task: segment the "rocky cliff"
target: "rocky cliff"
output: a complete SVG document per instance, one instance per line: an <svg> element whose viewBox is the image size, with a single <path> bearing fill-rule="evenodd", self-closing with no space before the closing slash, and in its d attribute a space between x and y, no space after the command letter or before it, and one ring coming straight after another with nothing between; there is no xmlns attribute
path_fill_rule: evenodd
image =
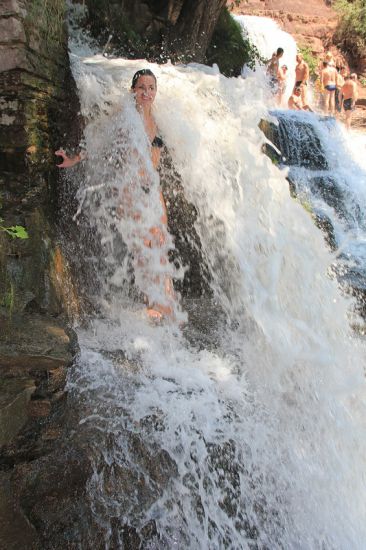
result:
<svg viewBox="0 0 366 550"><path fill-rule="evenodd" d="M366 75L366 58L354 59L350 53L341 49L338 45L337 28L339 16L332 6L331 0L309 0L305 3L301 0L284 0L280 2L273 0L243 0L236 2L232 12L238 14L253 15L271 18L278 22L279 26L294 37L299 47L307 47L315 57L322 59L326 51L331 50L336 60L349 66L350 70L357 72L361 77ZM359 83L359 98L354 119L354 126L366 129L366 87ZM228 1L226 5L232 5L233 2Z"/></svg>
<svg viewBox="0 0 366 550"><path fill-rule="evenodd" d="M73 82L69 69L65 23L65 4L63 0L1 0L0 5L0 164L1 171L0 186L1 211L0 215L8 226L18 224L26 227L29 235L28 240L11 239L5 232L0 232L0 303L6 315L27 310L57 314L61 312L67 299L62 281L67 270L61 251L55 239L55 226L59 197L54 152L61 135L73 133L70 121L76 119L77 105Z"/></svg>
<svg viewBox="0 0 366 550"><path fill-rule="evenodd" d="M71 364L73 352L70 339L65 330L65 320L59 315L77 306L65 259L57 235L61 193L55 161L54 150L60 143L61 136L68 135L68 141L79 141L75 134L78 106L69 66L65 22L65 4L63 0L0 0L0 218L4 219L3 226L21 225L28 231L29 239L17 239L0 230L0 447L0 544L0 548L40 548L35 531L23 514L14 495L14 480L29 462L49 453L51 442L57 442L60 430L54 424L47 433L50 418L61 411L65 402L64 387L67 367ZM17 454L18 460L6 459L12 448Z"/></svg>
<svg viewBox="0 0 366 550"><path fill-rule="evenodd" d="M199 62L204 62L205 54L221 11L225 4L225 0L118 0L111 2L104 0L85 0L89 10L89 25L94 36L107 38L108 34L112 34L112 46L123 54L163 61L168 59L185 61L192 60Z"/></svg>
<svg viewBox="0 0 366 550"><path fill-rule="evenodd" d="M240 14L255 15L265 17L269 17L277 21L282 29L291 34L299 45L310 47L314 54L321 54L332 46L332 38L337 25L338 16L334 10L323 0L308 0L306 3L301 0L285 0L281 2L274 0L249 0L247 1L242 1L235 7L234 12Z"/></svg>

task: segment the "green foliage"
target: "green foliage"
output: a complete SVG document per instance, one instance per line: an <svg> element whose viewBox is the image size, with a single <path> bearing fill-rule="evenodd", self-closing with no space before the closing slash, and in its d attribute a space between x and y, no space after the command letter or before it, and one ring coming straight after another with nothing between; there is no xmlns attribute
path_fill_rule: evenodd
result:
<svg viewBox="0 0 366 550"><path fill-rule="evenodd" d="M307 212L311 214L313 213L313 208L311 204L308 199L303 198L299 197L301 198L298 198L298 201Z"/></svg>
<svg viewBox="0 0 366 550"><path fill-rule="evenodd" d="M230 3L229 8L231 12L234 8L234 7L238 7L240 4L241 0L234 0Z"/></svg>
<svg viewBox="0 0 366 550"><path fill-rule="evenodd" d="M4 307L9 311L10 315L11 315L14 309L15 297L15 293L14 286L11 282L9 288L4 295L0 300L0 306Z"/></svg>
<svg viewBox="0 0 366 550"><path fill-rule="evenodd" d="M59 40L63 32L63 26L65 15L65 2L61 0L33 0L28 3L28 12L25 22L25 26L28 31L31 29L38 28L41 36L46 42Z"/></svg>
<svg viewBox="0 0 366 550"><path fill-rule="evenodd" d="M28 238L28 234L25 228L24 227L19 225L7 227L2 225L4 220L0 217L0 231L4 232L9 235L13 238L27 239ZM2 207L1 194L0 197L0 210Z"/></svg>
<svg viewBox="0 0 366 550"><path fill-rule="evenodd" d="M24 227L19 225L6 227L2 225L3 220L0 217L0 231L2 231L6 233L12 237L13 238L27 239L28 238L28 234L25 228Z"/></svg>
<svg viewBox="0 0 366 550"><path fill-rule="evenodd" d="M308 64L309 68L310 75L314 80L317 76L317 70L319 62L316 56L313 54L311 49L307 46L300 46L298 47L299 53L301 53L302 54L304 61Z"/></svg>
<svg viewBox="0 0 366 550"><path fill-rule="evenodd" d="M234 19L230 14L227 8L223 8L213 34L213 36L206 55L206 63L211 64L216 63L219 67L220 71L227 76L239 76L243 66L247 65L251 68L255 67L256 61L263 62L263 61L256 47L243 37L240 25Z"/></svg>
<svg viewBox="0 0 366 550"><path fill-rule="evenodd" d="M345 0L337 0L334 5L337 10L342 16L341 25L345 30L348 26L347 32L350 34L355 33L366 43L366 4L365 0L355 0L351 1Z"/></svg>
<svg viewBox="0 0 366 550"><path fill-rule="evenodd" d="M345 0L336 0L334 6L341 16L339 22L336 37L346 50L355 55L363 52L366 47L366 4L365 0L355 0L351 1Z"/></svg>
<svg viewBox="0 0 366 550"><path fill-rule="evenodd" d="M148 42L147 38L143 37L139 34L126 16L125 9L119 8L108 0L87 0L87 4L89 15L89 22L91 34L103 45L107 42L109 35L112 34L111 48L115 54L130 57L146 57L151 46Z"/></svg>

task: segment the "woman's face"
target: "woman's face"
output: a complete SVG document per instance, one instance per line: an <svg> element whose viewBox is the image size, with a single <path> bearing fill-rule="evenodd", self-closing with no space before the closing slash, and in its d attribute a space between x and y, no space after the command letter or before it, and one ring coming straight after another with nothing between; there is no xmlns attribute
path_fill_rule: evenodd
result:
<svg viewBox="0 0 366 550"><path fill-rule="evenodd" d="M135 95L136 105L143 108L146 107L150 107L154 101L156 95L157 89L155 79L150 75L141 75L138 79L134 88L133 87L133 92Z"/></svg>

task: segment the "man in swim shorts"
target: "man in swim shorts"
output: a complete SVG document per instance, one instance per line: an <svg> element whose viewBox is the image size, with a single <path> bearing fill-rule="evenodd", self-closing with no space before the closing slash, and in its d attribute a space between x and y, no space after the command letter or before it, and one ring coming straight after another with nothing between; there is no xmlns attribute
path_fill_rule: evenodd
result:
<svg viewBox="0 0 366 550"><path fill-rule="evenodd" d="M344 84L341 89L342 99L342 103L345 114L345 121L347 129L350 129L351 125L351 120L353 112L355 109L355 104L357 100L358 96L357 82L352 76L346 76Z"/></svg>
<svg viewBox="0 0 366 550"><path fill-rule="evenodd" d="M301 88L301 97L303 105L307 105L307 89L309 78L309 67L303 58L302 54L298 53L296 56L296 60L297 64L295 70L295 78L296 80L294 88Z"/></svg>
<svg viewBox="0 0 366 550"><path fill-rule="evenodd" d="M328 62L324 60L323 64L323 68L320 75L321 84L324 89L324 109L326 113L335 114L335 96L337 73L335 66L330 66Z"/></svg>
<svg viewBox="0 0 366 550"><path fill-rule="evenodd" d="M293 92L288 101L288 108L292 110L295 110L300 111L304 110L312 112L311 108L307 105L303 105L301 97L301 88L298 87L293 90Z"/></svg>

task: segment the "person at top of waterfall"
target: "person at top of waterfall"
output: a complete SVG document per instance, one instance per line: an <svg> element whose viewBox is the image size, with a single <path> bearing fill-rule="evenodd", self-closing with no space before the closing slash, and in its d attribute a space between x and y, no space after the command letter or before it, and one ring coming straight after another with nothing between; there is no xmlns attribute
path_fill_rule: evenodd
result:
<svg viewBox="0 0 366 550"><path fill-rule="evenodd" d="M287 65L282 65L279 69L277 74L278 76L278 91L277 100L279 105L281 106L283 101L284 93L285 95L286 85L287 75L288 69Z"/></svg>
<svg viewBox="0 0 366 550"><path fill-rule="evenodd" d="M336 63L335 62L334 57L331 51L327 51L323 59L320 59L318 65L317 72L319 75L320 76L323 69L324 68L323 63L324 62L326 62L327 63L329 67L336 67Z"/></svg>
<svg viewBox="0 0 366 550"><path fill-rule="evenodd" d="M325 61L326 61L330 67L335 67L336 65L334 58L334 57L331 51L328 51L325 56L324 62Z"/></svg>
<svg viewBox="0 0 366 550"><path fill-rule="evenodd" d="M345 114L345 121L347 129L350 129L351 123L352 115L355 109L355 105L358 97L358 92L356 79L351 77L354 76L358 77L354 73L350 76L346 76L345 81L341 89L342 99L342 104Z"/></svg>
<svg viewBox="0 0 366 550"><path fill-rule="evenodd" d="M296 57L295 78L295 84L294 88L301 88L301 97L303 105L308 105L307 96L307 89L309 78L309 67L307 63L303 58L303 56L301 53L297 53Z"/></svg>
<svg viewBox="0 0 366 550"><path fill-rule="evenodd" d="M336 68L337 72L336 79L335 102L335 108L337 113L341 113L342 109L342 97L341 90L344 84L345 80L344 80L346 73L346 68L343 66L337 66Z"/></svg>
<svg viewBox="0 0 366 550"><path fill-rule="evenodd" d="M301 97L301 88L298 87L293 90L293 92L288 101L288 108L291 110L295 110L300 111L304 110L312 112L311 108L307 105L303 105Z"/></svg>
<svg viewBox="0 0 366 550"><path fill-rule="evenodd" d="M335 111L335 96L336 84L337 72L335 66L331 66L327 61L323 61L323 68L320 74L321 85L324 90L324 108L325 112L334 115Z"/></svg>
<svg viewBox="0 0 366 550"><path fill-rule="evenodd" d="M164 145L160 136L159 138L157 127L152 110L153 105L157 91L157 79L151 70L147 69L143 69L136 72L132 79L131 90L134 95L136 107L142 117L146 133L149 139L151 146L151 158L154 169L157 169L160 161L161 149ZM174 293L173 285L170 277L165 277L163 281L160 280L156 282L163 284L166 297L166 304L161 304L150 301L149 296L146 297L147 303L147 312L150 318L159 320L165 317L171 317L173 314L172 302L176 300ZM161 223L161 227L151 227L148 234L143 238L143 242L146 247L153 248L158 248L163 246L166 241L167 227L167 212L165 202L160 189L160 199L162 210ZM56 165L60 168L68 168L75 165L86 157L86 155L79 154L73 157L68 157L63 149L60 149L54 153L63 158L62 163ZM128 206L121 204L118 210L120 215L130 215L134 220L138 221L139 217L137 212L128 212ZM166 264L168 261L167 257L161 256L161 264ZM130 197L125 197L127 205L130 201Z"/></svg>
<svg viewBox="0 0 366 550"><path fill-rule="evenodd" d="M273 90L273 93L277 93L278 89L278 81L279 61L284 53L283 48L279 47L276 52L273 53L271 59L267 63L267 73L269 76L269 81L270 85Z"/></svg>

